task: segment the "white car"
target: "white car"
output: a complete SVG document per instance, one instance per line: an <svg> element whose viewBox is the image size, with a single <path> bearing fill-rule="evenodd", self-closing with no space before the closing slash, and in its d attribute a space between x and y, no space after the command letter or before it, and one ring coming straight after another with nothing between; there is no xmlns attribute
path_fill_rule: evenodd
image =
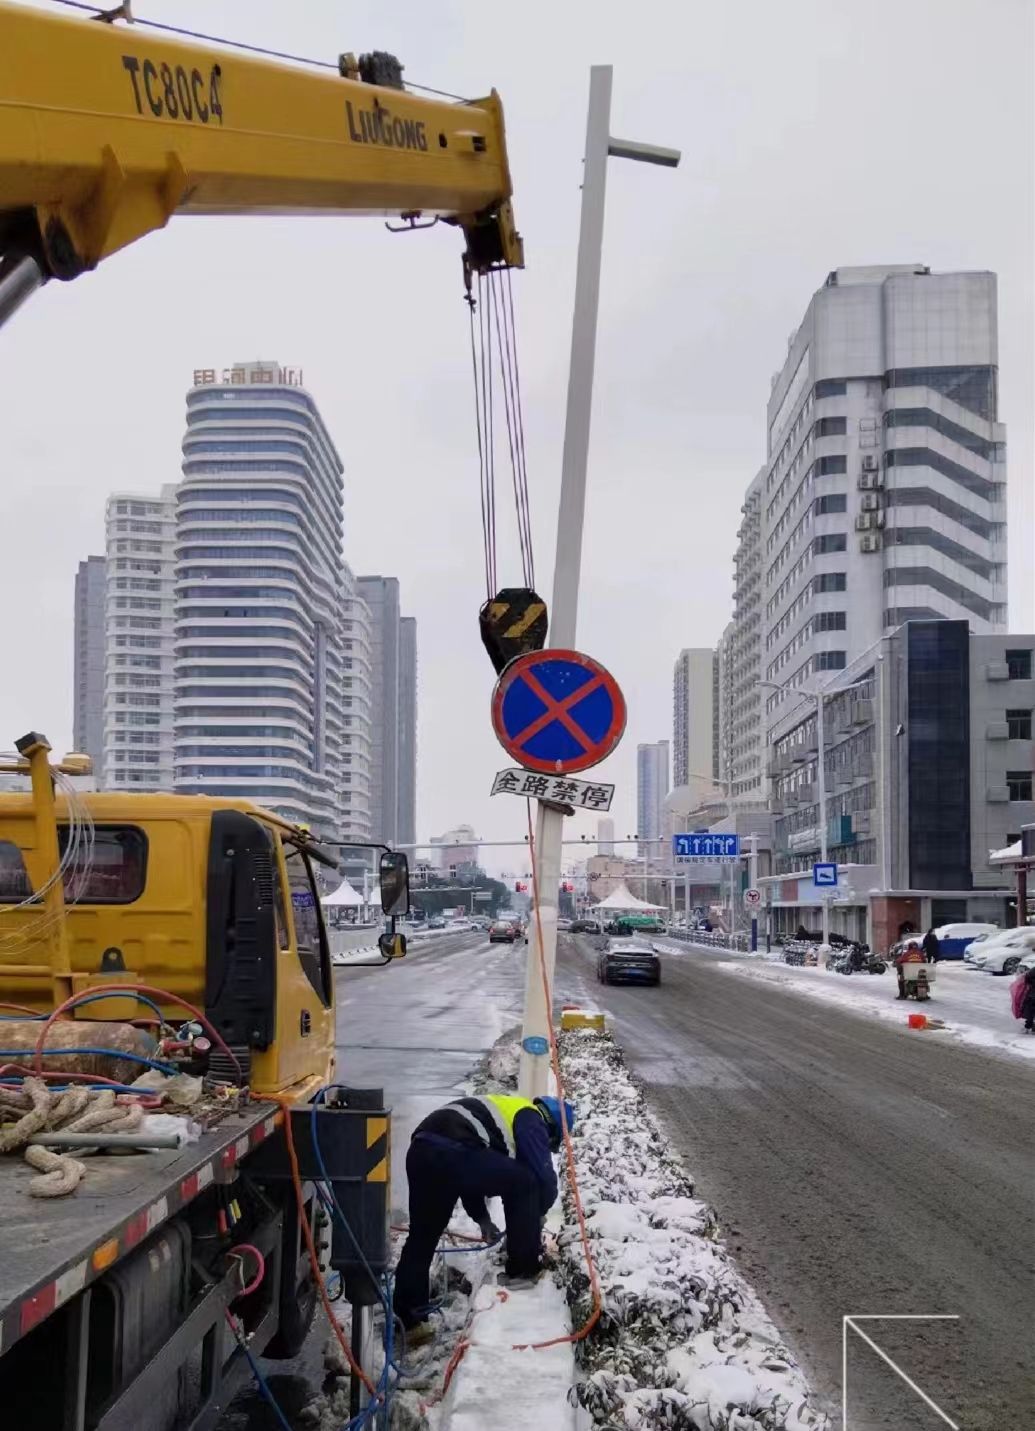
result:
<svg viewBox="0 0 1035 1431"><path fill-rule="evenodd" d="M1035 950L1032 950L1023 956L1017 966L1016 973L1026 973L1035 967Z"/></svg>
<svg viewBox="0 0 1035 1431"><path fill-rule="evenodd" d="M1025 954L1035 953L1035 927L1020 927L1003 933L995 938L983 941L970 961L973 966L985 972L1009 975L1016 971Z"/></svg>

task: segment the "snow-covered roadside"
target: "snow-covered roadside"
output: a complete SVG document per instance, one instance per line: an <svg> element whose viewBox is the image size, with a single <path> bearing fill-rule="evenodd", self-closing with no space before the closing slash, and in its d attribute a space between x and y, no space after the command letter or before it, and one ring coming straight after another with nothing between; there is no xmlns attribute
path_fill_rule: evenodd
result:
<svg viewBox="0 0 1035 1431"><path fill-rule="evenodd" d="M620 1051L609 1034L577 1030L559 1035L566 1093L578 1110L572 1144L590 1243L602 1290L603 1316L580 1348L575 1397L596 1425L640 1431L746 1431L829 1427L828 1417L813 1406L806 1380L756 1297L733 1264L720 1237L713 1210L693 1196L693 1184L626 1071ZM565 1227L560 1239L561 1270L577 1327L590 1316L591 1296L570 1188L564 1190Z"/></svg>
<svg viewBox="0 0 1035 1431"><path fill-rule="evenodd" d="M822 969L740 959L714 963L712 967L724 973L761 980L817 1000L835 1004L849 1012L867 1016L875 1016L906 1029L908 1012L923 1012L931 1019L945 1020L945 1029L928 1029L914 1036L929 1039L949 1039L1020 1058L1035 1059L1035 1038L1024 1035L1021 1024L1009 1017L1008 980L995 980L994 984L978 985L973 991L974 1001L968 1005L966 982L990 981L993 977L958 966L936 966L933 995L925 1005L896 1001L897 984L892 971L883 976L852 975L847 977ZM991 989L1002 1005L1001 1011L990 1009L987 995Z"/></svg>

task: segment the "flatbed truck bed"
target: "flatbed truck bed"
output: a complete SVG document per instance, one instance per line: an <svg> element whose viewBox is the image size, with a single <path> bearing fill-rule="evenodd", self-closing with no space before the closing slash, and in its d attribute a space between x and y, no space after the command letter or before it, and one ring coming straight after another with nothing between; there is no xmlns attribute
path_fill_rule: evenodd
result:
<svg viewBox="0 0 1035 1431"><path fill-rule="evenodd" d="M29 1196L28 1185L34 1174L18 1153L0 1156L0 1352L6 1353L12 1345L122 1259L209 1186L234 1180L238 1163L273 1134L284 1116L275 1104L256 1099L239 1111L230 1111L197 1141L181 1148L126 1155L99 1155L89 1159L87 1174L73 1195L45 1200Z"/></svg>

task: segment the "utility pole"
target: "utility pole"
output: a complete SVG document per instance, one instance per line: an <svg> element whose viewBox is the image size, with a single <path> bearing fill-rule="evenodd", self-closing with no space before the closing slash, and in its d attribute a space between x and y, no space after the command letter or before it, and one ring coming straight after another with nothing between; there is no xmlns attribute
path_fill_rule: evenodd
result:
<svg viewBox="0 0 1035 1431"><path fill-rule="evenodd" d="M610 137L610 109L613 71L611 65L591 67L567 401L549 638L551 647L575 649L600 282L608 155L673 167L679 163L679 152ZM528 949L518 1090L531 1098L548 1092L549 1059L544 1049L551 1024L563 816L540 802L536 822L536 867L540 920L533 919Z"/></svg>
<svg viewBox="0 0 1035 1431"><path fill-rule="evenodd" d="M758 834L753 832L748 837L750 842L749 859L749 887L753 889L757 888L758 870ZM751 952L757 952L758 942L758 919L756 910L752 908L751 917Z"/></svg>

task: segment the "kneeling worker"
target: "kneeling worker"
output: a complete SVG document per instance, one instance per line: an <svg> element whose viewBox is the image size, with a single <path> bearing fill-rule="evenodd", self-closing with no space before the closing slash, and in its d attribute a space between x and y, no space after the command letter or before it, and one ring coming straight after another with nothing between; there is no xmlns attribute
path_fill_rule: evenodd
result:
<svg viewBox="0 0 1035 1431"><path fill-rule="evenodd" d="M542 1268L541 1222L557 1197L558 1185L551 1154L559 1149L562 1138L560 1102L553 1097L530 1099L494 1094L458 1099L432 1112L414 1131L406 1160L409 1195L409 1232L395 1272L394 1307L406 1330L412 1333L425 1319L430 1298L429 1275L433 1255L448 1225L458 1198L488 1243L499 1237L486 1208L486 1197L502 1198L507 1232L506 1274L512 1278L535 1277ZM574 1124L574 1109L566 1102L564 1110L569 1131ZM431 1330L408 1337L413 1346L428 1338Z"/></svg>

